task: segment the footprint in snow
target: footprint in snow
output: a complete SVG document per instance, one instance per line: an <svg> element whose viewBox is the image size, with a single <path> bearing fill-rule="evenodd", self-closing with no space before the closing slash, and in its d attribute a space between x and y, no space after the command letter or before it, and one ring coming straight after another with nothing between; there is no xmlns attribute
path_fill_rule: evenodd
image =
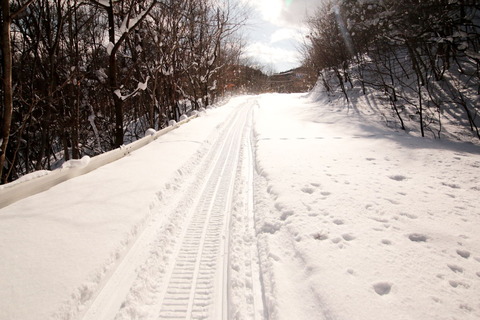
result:
<svg viewBox="0 0 480 320"><path fill-rule="evenodd" d="M331 239L331 242L335 244L338 244L341 240L341 238L340 237L336 237L336 238Z"/></svg>
<svg viewBox="0 0 480 320"><path fill-rule="evenodd" d="M461 304L460 303L459 308L467 312L472 312L474 309L468 305L466 304Z"/></svg>
<svg viewBox="0 0 480 320"><path fill-rule="evenodd" d="M426 242L428 238L426 235L415 233L413 233L408 236L411 241L416 242Z"/></svg>
<svg viewBox="0 0 480 320"><path fill-rule="evenodd" d="M465 270L461 267L456 265L451 264L447 264L447 265L450 269L452 271L455 273L463 273L464 271Z"/></svg>
<svg viewBox="0 0 480 320"><path fill-rule="evenodd" d="M345 241L351 241L355 239L356 239L353 235L349 234L343 234L342 237Z"/></svg>
<svg viewBox="0 0 480 320"><path fill-rule="evenodd" d="M407 179L407 177L402 175L390 175L392 176L387 176L391 179L397 181L402 181Z"/></svg>
<svg viewBox="0 0 480 320"><path fill-rule="evenodd" d="M450 286L452 286L454 288L462 287L467 289L470 288L470 285L464 282L455 280L450 280L449 282Z"/></svg>
<svg viewBox="0 0 480 320"><path fill-rule="evenodd" d="M310 187L304 187L300 190L303 192L308 194L312 194L315 190L314 188Z"/></svg>
<svg viewBox="0 0 480 320"><path fill-rule="evenodd" d="M470 252L465 250L458 249L457 248L456 253L463 258L468 259L470 256Z"/></svg>
<svg viewBox="0 0 480 320"><path fill-rule="evenodd" d="M293 215L294 215L294 211L290 210L285 210L287 211L283 211L280 218L283 222L284 221L289 217Z"/></svg>
<svg viewBox="0 0 480 320"><path fill-rule="evenodd" d="M374 291L379 295L386 295L390 293L392 286L392 284L387 282L380 282L373 285Z"/></svg>
<svg viewBox="0 0 480 320"><path fill-rule="evenodd" d="M319 240L322 241L328 239L328 235L324 233L320 232L319 232L312 234L312 236L315 240Z"/></svg>
<svg viewBox="0 0 480 320"><path fill-rule="evenodd" d="M461 189L461 187L457 184L453 183L449 183L443 182L441 184L447 187L449 187L453 189Z"/></svg>
<svg viewBox="0 0 480 320"><path fill-rule="evenodd" d="M388 223L389 221L390 220L378 217L371 217L369 218L380 223Z"/></svg>
<svg viewBox="0 0 480 320"><path fill-rule="evenodd" d="M416 215L407 213L400 213L401 216L404 216L410 219L417 219L418 217Z"/></svg>
<svg viewBox="0 0 480 320"><path fill-rule="evenodd" d="M344 223L344 221L340 219L337 219L333 220L333 223L337 225L343 225Z"/></svg>

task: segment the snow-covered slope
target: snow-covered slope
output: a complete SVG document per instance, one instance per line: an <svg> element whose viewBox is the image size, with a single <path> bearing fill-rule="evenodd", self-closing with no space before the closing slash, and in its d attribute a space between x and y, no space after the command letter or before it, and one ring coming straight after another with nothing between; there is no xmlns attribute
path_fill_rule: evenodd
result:
<svg viewBox="0 0 480 320"><path fill-rule="evenodd" d="M274 319L479 319L480 315L480 209L477 202L480 194L480 147L473 144L424 139L393 131L374 121L376 114L361 114L350 112L344 106L322 103L322 95L317 100L281 95L259 97L259 107L255 115L256 155L260 175L256 192L259 240L268 258L264 260L272 293L270 313Z"/></svg>
<svg viewBox="0 0 480 320"><path fill-rule="evenodd" d="M0 319L153 319L174 317L220 319L480 319L480 210L477 205L480 188L480 147L474 144L423 139L387 128L373 114L352 112L340 105L329 105L319 96L269 94L236 98L221 108L215 109L119 160L15 203L0 210Z"/></svg>

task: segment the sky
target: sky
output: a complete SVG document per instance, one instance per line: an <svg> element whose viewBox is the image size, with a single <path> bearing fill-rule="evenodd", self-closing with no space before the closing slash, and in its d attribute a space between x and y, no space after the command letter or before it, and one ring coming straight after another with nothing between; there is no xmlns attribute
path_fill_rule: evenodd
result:
<svg viewBox="0 0 480 320"><path fill-rule="evenodd" d="M306 32L304 24L308 12L311 12L321 0L239 0L245 3L250 7L249 19L245 31L245 35L247 43L244 56L254 63L262 66L265 71L270 72L282 72L299 66L301 61L301 56L299 50L303 42L303 37Z"/></svg>

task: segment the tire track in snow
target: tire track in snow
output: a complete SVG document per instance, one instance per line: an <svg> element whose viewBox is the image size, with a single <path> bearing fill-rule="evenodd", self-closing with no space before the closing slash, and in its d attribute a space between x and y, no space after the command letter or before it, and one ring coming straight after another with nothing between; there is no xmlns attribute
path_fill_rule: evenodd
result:
<svg viewBox="0 0 480 320"><path fill-rule="evenodd" d="M245 147L250 127L246 125L251 119L251 102L247 101L233 112L231 117L226 121L220 134L200 163L198 170L191 174L195 176L180 187L177 192L183 194L181 197L173 197L173 203L166 206L166 210L171 210L167 223L154 223L148 232L150 241L142 240L133 253L143 250L148 252L148 258L143 254L134 254L128 260L130 272L124 271L112 276L86 313L84 320L97 319L228 319L231 315L229 309L232 302L231 295L238 295L238 288L230 284L239 280L238 275L231 279L230 255L229 247L234 236L229 233L230 215L237 203L239 187L246 196L240 201L246 201L246 208L254 207L247 200L253 197L251 185L253 181L247 167L254 165L251 156L244 161L240 156ZM240 277L243 282L253 284L239 294L244 296L244 309L255 310L259 313L263 313L263 303L254 292L260 288L255 262L247 266L251 269ZM252 234L241 253L249 260L257 261L253 227L253 208L241 212L246 215L244 228ZM133 270L131 265L136 256L142 259ZM259 317L246 317L253 319L263 319ZM122 279L129 279L124 284Z"/></svg>
<svg viewBox="0 0 480 320"><path fill-rule="evenodd" d="M199 201L195 207L193 216L181 242L178 246L175 261L168 273L165 287L158 301L160 306L159 319L206 319L213 313L216 318L223 318L225 306L216 299L216 305L211 306L215 293L222 298L224 291L223 285L224 253L220 250L225 241L225 233L221 230L225 228L233 191L234 171L238 157L239 141L238 136L244 125L239 119L233 129L226 138L226 141L201 193Z"/></svg>
<svg viewBox="0 0 480 320"><path fill-rule="evenodd" d="M165 198L166 204L156 209L158 213L152 219L121 259L114 270L110 270L101 282L100 288L92 298L85 306L81 305L64 315L62 319L75 317L76 309L80 310L80 318L84 320L102 320L118 318L130 319L137 314L145 314L145 311L136 310L139 300L151 299L152 291L156 291L160 281L165 273L165 265L170 264L171 252L181 234L183 226L189 218L187 213L191 213L191 207L203 183L204 177L209 174L210 166L218 157L217 151L225 144L225 139L218 138L227 135L236 120L236 112L232 112L223 124L218 126L220 134L214 132L212 137L214 142L203 147L188 166L177 171L178 177L167 186L167 192L159 192L159 197ZM185 176L185 174L193 176L193 178Z"/></svg>

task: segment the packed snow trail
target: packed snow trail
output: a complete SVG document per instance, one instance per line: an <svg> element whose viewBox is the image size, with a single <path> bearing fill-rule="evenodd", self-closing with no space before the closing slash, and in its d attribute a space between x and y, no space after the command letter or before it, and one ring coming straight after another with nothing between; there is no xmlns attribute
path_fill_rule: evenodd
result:
<svg viewBox="0 0 480 320"><path fill-rule="evenodd" d="M132 271L126 272L117 267L118 275L114 274L84 315L83 320L98 319L130 319L134 317L145 317L149 319L228 319L241 313L251 319L260 319L263 313L261 295L253 291L260 290L258 270L251 266L249 273L230 275L229 270L230 259L239 260L238 254L229 252L230 239L243 239L242 228L234 229L238 234L230 233L230 214L234 209L236 219L239 213L243 215L244 228L253 233L253 217L247 215L252 212L252 206L241 206L245 202L250 203L242 195L247 194L251 200L253 158L252 160L250 138L252 115L252 103L248 101L234 112L202 161L195 176L179 193L183 195L171 208L175 210L170 221L169 239L161 239L166 235L160 231L156 239L152 239L155 230L162 227L154 223L143 232L149 236L138 240L146 242L136 248L132 248L128 255L135 256L141 255L150 242L156 242L151 249L151 254L139 268L136 280L132 283L131 279ZM247 257L252 265L256 260L255 255L255 242L251 241L243 245L242 251L253 252L253 256ZM228 309L231 295L238 299L243 297L244 302ZM257 284L248 291L235 285L242 281ZM118 287L129 288L128 294L119 292ZM240 206L249 210L239 210ZM237 227L238 221L232 225ZM118 285L118 281L126 283ZM134 265L129 261L128 266Z"/></svg>

